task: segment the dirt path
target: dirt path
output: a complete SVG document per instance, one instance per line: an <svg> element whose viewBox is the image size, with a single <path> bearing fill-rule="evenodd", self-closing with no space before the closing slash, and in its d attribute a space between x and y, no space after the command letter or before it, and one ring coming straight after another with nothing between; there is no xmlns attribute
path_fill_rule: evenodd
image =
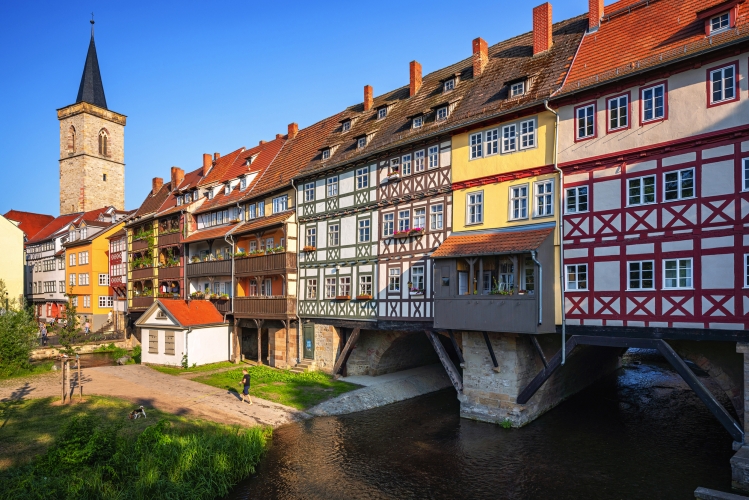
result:
<svg viewBox="0 0 749 500"><path fill-rule="evenodd" d="M306 413L279 404L253 397L253 405L242 403L236 394L179 377L163 374L143 365L128 365L90 368L83 370L82 381L84 397L91 394L116 397L131 401L146 408L153 407L174 414L206 419L221 423L248 425L260 424L276 427L292 421L310 418ZM47 397L59 397L61 393L61 377L58 371L54 373L0 382L0 401L11 399L27 399Z"/></svg>

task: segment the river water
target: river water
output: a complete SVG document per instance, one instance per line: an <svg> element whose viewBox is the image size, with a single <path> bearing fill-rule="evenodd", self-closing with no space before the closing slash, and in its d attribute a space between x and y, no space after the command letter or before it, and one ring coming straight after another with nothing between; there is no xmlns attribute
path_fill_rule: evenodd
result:
<svg viewBox="0 0 749 500"><path fill-rule="evenodd" d="M650 351L628 352L623 367L521 429L509 429L459 418L459 405L452 389L364 412L338 417L322 417L278 428L274 433L273 442L256 475L240 484L228 499L461 499L689 499L698 486L730 491L731 438L689 388L658 354Z"/></svg>

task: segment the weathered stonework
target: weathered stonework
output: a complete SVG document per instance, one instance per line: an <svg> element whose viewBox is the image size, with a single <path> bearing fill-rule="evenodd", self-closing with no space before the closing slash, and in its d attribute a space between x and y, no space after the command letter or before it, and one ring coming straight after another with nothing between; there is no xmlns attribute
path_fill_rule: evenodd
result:
<svg viewBox="0 0 749 500"><path fill-rule="evenodd" d="M333 368L338 353L340 349L340 335L337 328L329 325L319 324L315 324L315 352L314 359L316 369L328 373L332 373Z"/></svg>
<svg viewBox="0 0 749 500"><path fill-rule="evenodd" d="M347 375L365 375L376 376L426 365L440 362L424 332L413 332L370 330L363 330L347 362Z"/></svg>
<svg viewBox="0 0 749 500"><path fill-rule="evenodd" d="M297 344L296 331L293 327L288 330L288 342L287 339L287 330L283 328L269 327L268 332L270 355L270 366L278 368L289 368L294 366L297 354Z"/></svg>

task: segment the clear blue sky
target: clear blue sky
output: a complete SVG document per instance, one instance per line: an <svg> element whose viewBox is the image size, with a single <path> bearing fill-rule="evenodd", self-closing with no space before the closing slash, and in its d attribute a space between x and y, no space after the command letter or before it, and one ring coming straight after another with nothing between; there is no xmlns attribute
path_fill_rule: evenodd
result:
<svg viewBox="0 0 749 500"><path fill-rule="evenodd" d="M481 35L490 45L532 29L532 7L538 3L498 1L468 3L451 1L325 2L175 2L99 2L95 1L1 2L0 61L3 76L0 80L0 160L4 187L0 192L0 213L14 209L58 215L59 203L59 128L55 110L75 102L90 35L90 13L95 11L97 52L109 109L129 116L125 131L126 203L128 209L137 208L149 189L152 176L168 177L171 165L191 170L199 166L202 153L227 152L286 132L287 123L297 121L301 129L362 100L362 86L372 84L375 96L408 83L408 62L417 59L425 74L470 56L472 39ZM552 0L555 22L587 12L587 0Z"/></svg>

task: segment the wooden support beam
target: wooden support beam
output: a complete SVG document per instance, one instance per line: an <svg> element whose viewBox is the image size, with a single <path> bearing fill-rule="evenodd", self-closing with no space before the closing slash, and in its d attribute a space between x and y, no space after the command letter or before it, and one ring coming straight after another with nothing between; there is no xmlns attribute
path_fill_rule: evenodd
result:
<svg viewBox="0 0 749 500"><path fill-rule="evenodd" d="M490 340L486 331L485 331L483 332L482 332L488 349L494 366L494 370L498 372L499 370L499 366L492 346Z"/></svg>
<svg viewBox="0 0 749 500"><path fill-rule="evenodd" d="M459 359L459 361L462 365L465 361L463 357L462 352L458 345L456 340L452 329L449 329L448 331L451 341Z"/></svg>
<svg viewBox="0 0 749 500"><path fill-rule="evenodd" d="M433 331L425 330L427 336L432 344L450 379L456 390L460 394L462 394L463 388L463 384L462 377L447 354L437 335Z"/></svg>
<svg viewBox="0 0 749 500"><path fill-rule="evenodd" d="M346 363L355 344L358 339L361 329L360 327L354 328L345 344L345 345L334 365L333 370L333 375L337 375L345 364Z"/></svg>
<svg viewBox="0 0 749 500"><path fill-rule="evenodd" d="M548 363L539 343L535 335L531 335L532 342L538 353L543 363L545 368L548 368Z"/></svg>

